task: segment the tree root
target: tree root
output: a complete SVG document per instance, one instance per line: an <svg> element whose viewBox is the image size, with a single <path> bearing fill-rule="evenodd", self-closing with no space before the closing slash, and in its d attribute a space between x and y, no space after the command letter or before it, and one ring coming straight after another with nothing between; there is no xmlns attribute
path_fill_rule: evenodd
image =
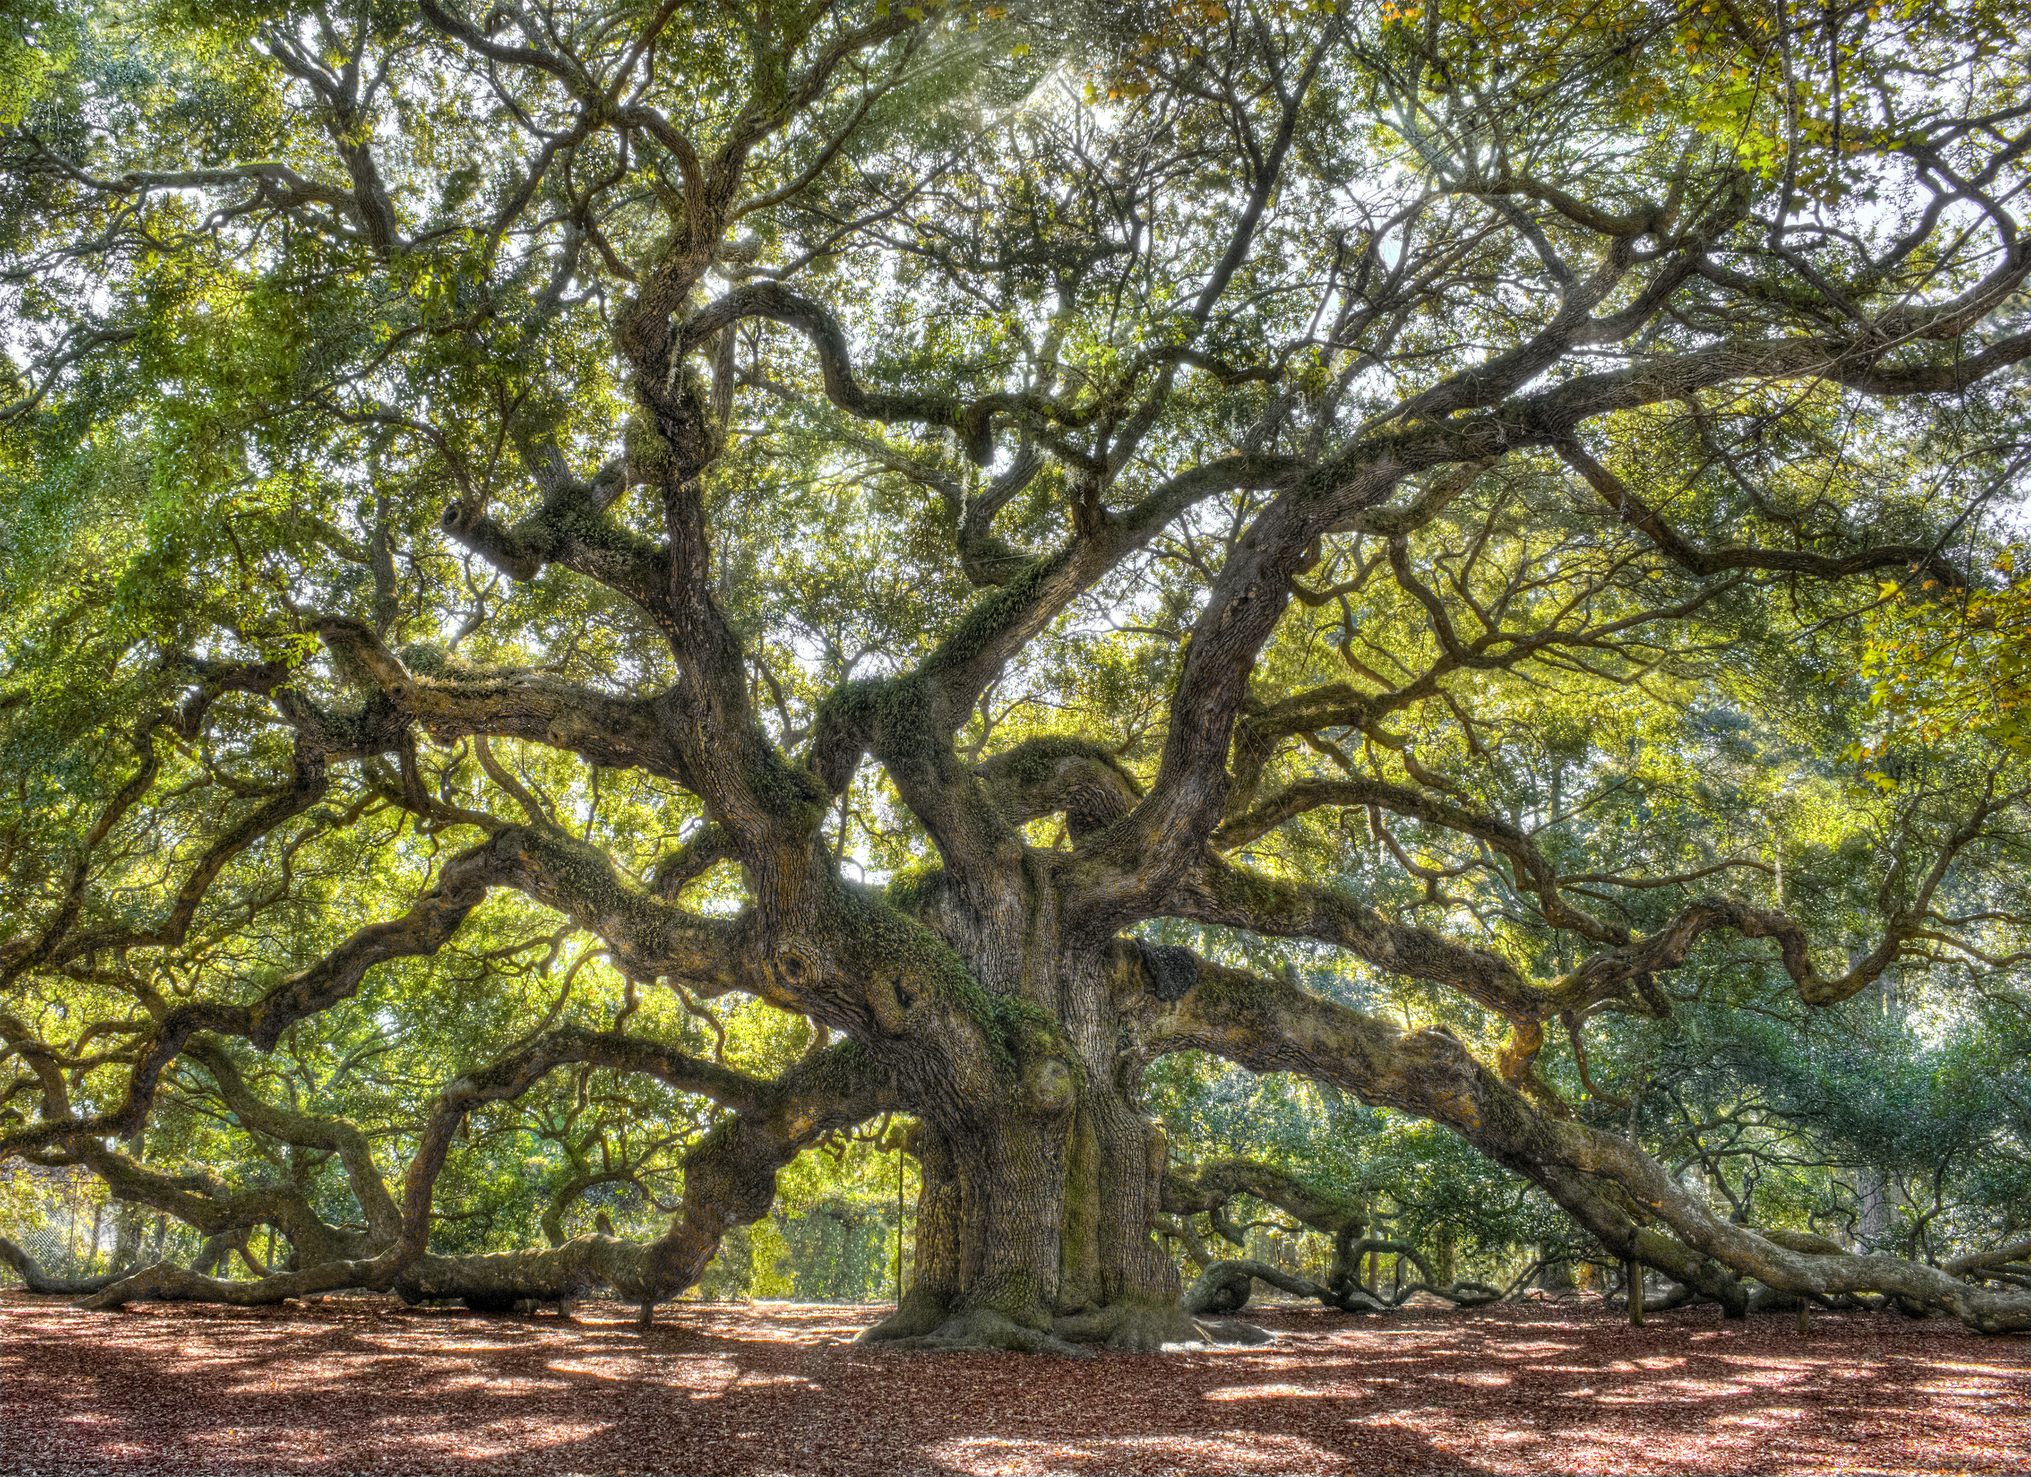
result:
<svg viewBox="0 0 2031 1477"><path fill-rule="evenodd" d="M1157 1352L1169 1345L1196 1343L1226 1343L1245 1344L1267 1342L1270 1335L1253 1325L1233 1320L1197 1318L1181 1305L1163 1305L1123 1302L1054 1320L1054 1332L1069 1342L1084 1344L1098 1343L1121 1352Z"/></svg>
<svg viewBox="0 0 2031 1477"><path fill-rule="evenodd" d="M1000 1350L1080 1358L1092 1357L1091 1344L1122 1352L1151 1353L1182 1344L1260 1344L1272 1335L1246 1322L1194 1316L1181 1306L1126 1301L1055 1319L1049 1330L1029 1326L993 1309L977 1308L948 1313L938 1298L913 1291L891 1317L861 1333L855 1342L876 1343L898 1350L937 1352Z"/></svg>
<svg viewBox="0 0 2031 1477"><path fill-rule="evenodd" d="M917 1285L906 1292L896 1311L883 1320L860 1333L854 1342L874 1342L891 1343L935 1333L950 1317L949 1307L945 1300Z"/></svg>
<svg viewBox="0 0 2031 1477"><path fill-rule="evenodd" d="M892 1349L923 1352L1010 1351L1073 1358L1093 1358L1090 1350L1047 1331L1026 1326L997 1311L976 1307L950 1316L929 1333L888 1332L899 1323L900 1315L863 1332L856 1342L881 1343Z"/></svg>

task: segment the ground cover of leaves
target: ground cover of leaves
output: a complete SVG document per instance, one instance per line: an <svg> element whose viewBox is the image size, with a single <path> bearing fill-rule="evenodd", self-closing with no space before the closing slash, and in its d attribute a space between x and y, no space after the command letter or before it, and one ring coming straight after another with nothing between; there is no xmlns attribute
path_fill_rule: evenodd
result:
<svg viewBox="0 0 2031 1477"><path fill-rule="evenodd" d="M265 1310L146 1304L115 1315L77 1312L61 1300L0 1293L0 1468L17 1473L445 1474L542 1473L1026 1474L1973 1472L2031 1472L2031 1343L2019 1336L1983 1338L1947 1321L1817 1314L1803 1337L1788 1316L1725 1324L1713 1308L1659 1313L1640 1331L1608 1312L1526 1303L1462 1314L1431 1309L1371 1319L1300 1306L1248 1310L1277 1336L1269 1345L1071 1360L996 1354L904 1354L848 1343L880 1310L819 1305L683 1303L664 1307L646 1334L614 1303L581 1304L576 1316L488 1317L355 1296Z"/></svg>

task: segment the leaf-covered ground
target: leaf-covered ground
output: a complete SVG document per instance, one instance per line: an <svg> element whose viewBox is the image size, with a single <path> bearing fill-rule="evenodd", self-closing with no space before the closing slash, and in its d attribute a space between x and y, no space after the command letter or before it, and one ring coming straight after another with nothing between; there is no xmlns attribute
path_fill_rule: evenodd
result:
<svg viewBox="0 0 2031 1477"><path fill-rule="evenodd" d="M665 1308L645 1336L615 1304L582 1304L576 1319L484 1317L363 1297L259 1311L147 1304L121 1314L84 1314L55 1299L0 1295L0 1466L21 1473L1195 1473L2031 1471L2031 1370L2023 1337L1982 1338L1951 1322L1818 1315L1803 1338L1787 1316L1724 1325L1715 1309L1663 1313L1639 1331L1604 1313L1526 1304L1463 1314L1411 1311L1383 1321L1297 1307L1250 1310L1277 1338L1265 1347L1065 1361L1013 1355L906 1355L849 1345L873 1310L834 1306L686 1304Z"/></svg>

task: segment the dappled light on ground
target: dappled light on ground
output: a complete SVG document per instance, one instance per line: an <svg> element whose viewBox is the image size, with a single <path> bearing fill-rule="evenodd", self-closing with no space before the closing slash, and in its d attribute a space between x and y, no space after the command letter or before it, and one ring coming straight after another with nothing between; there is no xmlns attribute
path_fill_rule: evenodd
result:
<svg viewBox="0 0 2031 1477"><path fill-rule="evenodd" d="M122 1314L80 1314L58 1299L0 1296L0 1461L43 1477L74 1473L712 1473L881 1474L1210 1473L2024 1471L2031 1446L2031 1379L2024 1338L1985 1339L1948 1320L1914 1323L1892 1315L1817 1318L1802 1337L1789 1317L1724 1325L1715 1309L1658 1314L1640 1331L1602 1313L1513 1304L1468 1314L1410 1311L1387 1321L1299 1307L1250 1311L1278 1336L1269 1345L1068 1361L1011 1354L911 1355L848 1343L876 1310L808 1305L676 1304L644 1335L618 1305L584 1304L575 1319L486 1317L362 1297L271 1310L146 1304Z"/></svg>

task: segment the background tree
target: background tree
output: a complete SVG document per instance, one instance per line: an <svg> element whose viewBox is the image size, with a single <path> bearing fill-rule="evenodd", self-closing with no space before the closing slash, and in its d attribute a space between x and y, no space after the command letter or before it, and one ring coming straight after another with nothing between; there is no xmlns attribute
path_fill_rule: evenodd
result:
<svg viewBox="0 0 2031 1477"><path fill-rule="evenodd" d="M354 1283L489 1305L608 1284L648 1305L695 1282L729 1228L767 1213L780 1169L827 1136L903 1111L921 1177L911 1286L876 1337L943 1346L1146 1346L1194 1331L1162 1247L1169 1152L1143 1101L1152 1064L1197 1051L1434 1122L1545 1192L1604 1249L1739 1312L1749 1278L1801 1295L1883 1294L1991 1329L2031 1326L2006 1245L1952 1267L1760 1233L1685 1178L1733 1101L1671 1082L1686 1173L1641 1147L1666 1047L1778 999L1800 1026L1910 969L1953 1030L1979 1007L2019 1021L2023 774L1975 736L1900 757L1892 788L1853 784L1858 623L1884 576L1965 588L2014 473L2026 274L2020 10L1569 5L953 5L248 3L220 8L54 2L15 25L4 143L8 350L5 898L6 1153L83 1166L216 1239L274 1225L293 1253L248 1284L165 1263L98 1293L266 1299ZM646 1242L597 1231L510 1257L459 1255L544 1220L508 1147L532 1134L556 1146L543 1180L555 1233L590 1175L684 1177L670 1229ZM192 1169L217 1118L275 1148L257 1180ZM1377 1211L1252 1181L1336 1233ZM741 1059L714 1001L781 1020ZM555 962L592 946L611 973L577 997Z"/></svg>

